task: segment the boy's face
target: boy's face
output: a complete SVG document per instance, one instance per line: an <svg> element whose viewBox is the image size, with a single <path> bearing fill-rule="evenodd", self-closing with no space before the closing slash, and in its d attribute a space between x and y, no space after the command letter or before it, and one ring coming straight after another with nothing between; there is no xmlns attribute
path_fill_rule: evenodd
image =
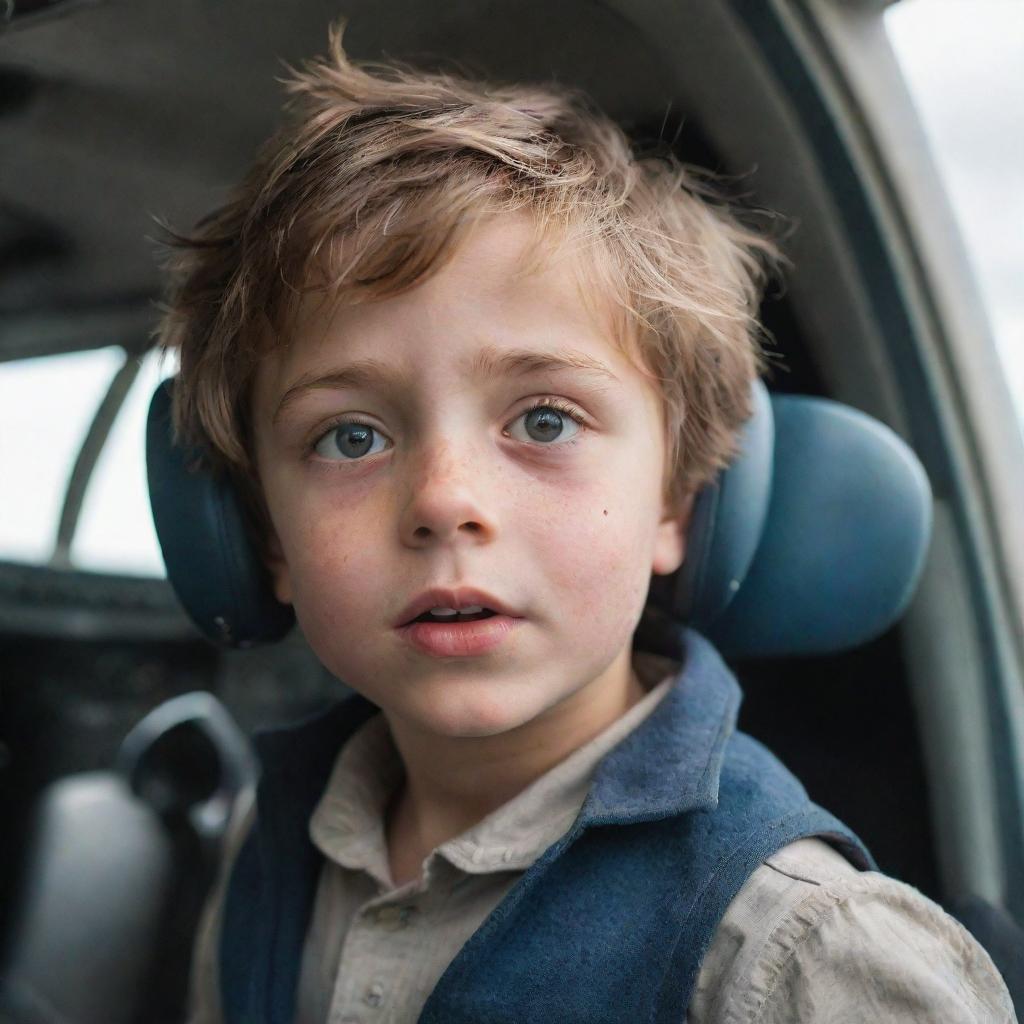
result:
<svg viewBox="0 0 1024 1024"><path fill-rule="evenodd" d="M658 395L615 345L599 302L586 300L577 284L575 257L565 257L524 279L514 277L530 231L524 219L504 215L481 224L442 270L404 295L334 310L316 296L299 309L288 346L261 364L254 392L257 462L274 530L272 571L278 599L292 603L308 643L331 672L380 706L393 723L436 736L493 736L629 686L631 641L653 573L672 573L682 561L688 505L671 510L662 499L666 452ZM517 617L488 627L502 638L485 650L460 655L422 648L398 625L413 598L434 587L485 590ZM583 361L604 369L537 368L546 357ZM529 412L551 402L580 416L581 427L566 412Z"/></svg>

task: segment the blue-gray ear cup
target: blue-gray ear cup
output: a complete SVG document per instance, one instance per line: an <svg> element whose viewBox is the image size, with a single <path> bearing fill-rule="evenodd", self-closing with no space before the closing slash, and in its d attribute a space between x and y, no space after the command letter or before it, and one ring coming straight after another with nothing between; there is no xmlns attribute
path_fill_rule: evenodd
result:
<svg viewBox="0 0 1024 1024"><path fill-rule="evenodd" d="M147 427L147 471L152 512L169 579L187 614L210 640L238 648L281 639L295 623L293 611L274 597L270 575L250 539L240 501L228 477L195 469L198 452L174 444L171 417L172 380L166 380L157 388L150 405Z"/></svg>
<svg viewBox="0 0 1024 1024"><path fill-rule="evenodd" d="M771 495L774 441L774 424L771 400L763 383L758 379L752 386L753 413L741 431L739 452L733 462L696 496L691 515L685 560L676 574L652 579L650 598L655 607L677 621L704 631L721 615L739 589L753 561L765 524Z"/></svg>
<svg viewBox="0 0 1024 1024"><path fill-rule="evenodd" d="M762 540L739 594L708 631L709 637L726 656L763 657L823 654L849 649L876 638L900 618L913 596L924 565L931 535L932 497L928 477L913 450L888 427L860 411L827 399L787 395L774 397L775 444L771 499Z"/></svg>

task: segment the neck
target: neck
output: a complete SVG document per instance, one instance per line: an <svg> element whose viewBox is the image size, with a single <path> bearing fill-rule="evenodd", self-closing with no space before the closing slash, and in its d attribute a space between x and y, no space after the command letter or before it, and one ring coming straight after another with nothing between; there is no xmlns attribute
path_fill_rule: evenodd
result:
<svg viewBox="0 0 1024 1024"><path fill-rule="evenodd" d="M403 722L388 718L393 738L405 768L405 781L394 797L387 813L388 842L394 864L396 847L401 847L403 860L417 863L437 846L462 833L527 788L534 781L606 729L646 694L627 657L622 670L588 684L529 722L507 732L485 737L443 737L407 728Z"/></svg>

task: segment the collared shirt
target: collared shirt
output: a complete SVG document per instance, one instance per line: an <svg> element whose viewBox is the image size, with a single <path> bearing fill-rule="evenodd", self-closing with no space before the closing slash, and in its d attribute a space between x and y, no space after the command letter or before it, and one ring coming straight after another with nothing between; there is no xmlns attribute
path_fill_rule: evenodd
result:
<svg viewBox="0 0 1024 1024"><path fill-rule="evenodd" d="M390 880L383 813L403 774L384 716L371 716L343 747L310 824L310 836L325 858L303 955L296 1024L395 1024L414 1021L447 965L522 874L576 819L600 760L651 713L669 689L679 666L669 660L637 653L633 664L649 692L620 719L476 825L434 849L423 862L420 877L396 888ZM875 872L859 872L825 842L805 838L782 849L756 869L730 905L704 958L686 1019L691 1024L788 1024L795 1021L1014 1022L1007 988L985 952L962 926L914 888ZM195 1024L216 1023L215 910L209 914L197 948Z"/></svg>

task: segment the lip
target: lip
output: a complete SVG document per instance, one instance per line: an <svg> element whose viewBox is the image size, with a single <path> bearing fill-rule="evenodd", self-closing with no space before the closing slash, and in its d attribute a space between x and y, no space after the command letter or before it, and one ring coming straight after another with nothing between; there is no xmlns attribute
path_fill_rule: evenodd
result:
<svg viewBox="0 0 1024 1024"><path fill-rule="evenodd" d="M479 605L497 613L493 618L517 619L522 617L516 611L494 596L484 591L469 587L459 587L454 589L440 588L432 588L415 597L401 612L394 624L395 628L405 628L411 626L417 617L435 607L461 608ZM441 623L423 623L418 625L431 625L446 626L451 624ZM458 623L463 627L477 623ZM492 620L488 619L478 621L484 623Z"/></svg>
<svg viewBox="0 0 1024 1024"><path fill-rule="evenodd" d="M500 646L513 631L523 623L524 619L498 614L489 618L463 622L412 622L398 628L398 633L401 638L421 653L434 657L444 658L477 656L485 654Z"/></svg>

